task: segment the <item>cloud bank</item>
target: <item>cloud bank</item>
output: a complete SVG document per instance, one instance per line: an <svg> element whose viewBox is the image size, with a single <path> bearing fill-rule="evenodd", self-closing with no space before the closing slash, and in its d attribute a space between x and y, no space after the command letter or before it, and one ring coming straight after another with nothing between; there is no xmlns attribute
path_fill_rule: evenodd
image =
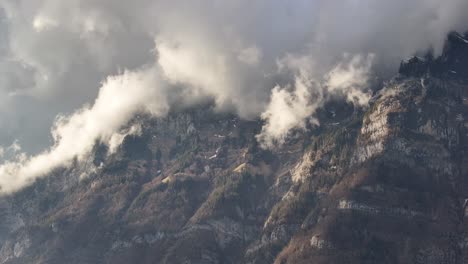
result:
<svg viewBox="0 0 468 264"><path fill-rule="evenodd" d="M313 114L330 94L339 95L359 105L366 105L369 96L365 88L373 65L398 65L398 60L414 53L431 47L440 53L446 34L452 30L465 31L468 26L468 2L461 0L374 1L370 0L320 1L284 1L280 0L236 1L137 0L132 2L111 0L5 0L0 3L0 142L2 153L14 142L19 142L25 153L0 157L0 185L3 192L14 191L56 168L84 158L98 141L116 147L124 134L136 132L121 130L135 114L141 112L162 116L175 107L194 105L207 100L214 101L216 110L233 112L244 118L262 118L266 123L257 138L266 147L283 142L291 129L303 129L308 122L314 122Z"/></svg>
<svg viewBox="0 0 468 264"><path fill-rule="evenodd" d="M76 159L80 161L85 160L97 141L110 145L111 150L115 150L115 146L120 144L123 138L119 133L123 126L138 112L146 112L158 116L164 115L168 110L168 105L162 103L164 95L163 88L157 89L149 89L159 83L153 68L146 68L133 72L126 72L121 75L109 77L102 85L98 97L92 106L86 106L70 115L58 117L52 130L54 145L48 150L34 156L19 155L15 161L4 163L0 168L0 181L1 191L5 192L16 190L29 183L37 177L48 173L60 166L66 166ZM129 130L126 134L136 132Z"/></svg>

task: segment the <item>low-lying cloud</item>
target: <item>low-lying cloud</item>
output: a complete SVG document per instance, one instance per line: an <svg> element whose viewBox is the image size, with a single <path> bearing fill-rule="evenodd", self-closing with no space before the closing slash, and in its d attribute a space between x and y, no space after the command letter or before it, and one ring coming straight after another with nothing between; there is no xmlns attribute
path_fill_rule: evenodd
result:
<svg viewBox="0 0 468 264"><path fill-rule="evenodd" d="M244 118L262 118L266 123L257 138L265 148L284 141L291 130L306 128L308 123L317 123L313 114L331 95L340 96L355 104L365 106L369 98L367 83L374 65L392 64L396 66L401 58L431 47L440 53L446 34L452 30L462 31L468 29L468 2L464 0L418 0L412 1L400 0L383 2L370 0L322 1L284 1L280 0L236 1L137 0L132 2L111 0L5 0L0 3L0 126L0 159L5 160L0 167L0 184L2 193L14 191L56 168L86 158L96 141L116 147L125 133L137 133L138 129L121 131L135 114L141 112L161 117L175 107L195 105L208 100L214 101L216 110L233 112ZM5 155L12 142L19 142L24 153Z"/></svg>
<svg viewBox="0 0 468 264"><path fill-rule="evenodd" d="M314 113L320 107L332 96L341 96L350 102L358 106L366 106L371 96L368 85L369 77L374 56L372 53L366 56L358 55L351 57L345 55L342 61L332 68L329 72L325 74L323 79L314 79L313 72L314 74L313 65L308 64L312 61L310 58L287 58L280 63L281 68L287 68L294 71L294 83L285 87L276 86L272 91L270 101L266 109L260 116L266 122L257 138L264 148L271 148L283 144L290 132L296 129L305 129L307 121L312 125L319 125L318 120L314 117Z"/></svg>
<svg viewBox="0 0 468 264"><path fill-rule="evenodd" d="M109 77L102 85L97 99L92 106L85 106L69 116L62 116L58 117L52 130L54 145L48 150L34 156L18 155L16 160L7 162L0 166L0 184L2 192L14 191L29 183L39 176L49 173L54 169L60 166L66 166L76 159L80 161L85 160L95 144L99 142L109 145L111 150L115 149L115 145L120 144L123 138L119 133L123 126L138 112L145 112L157 116L165 115L170 107L161 98L165 96L164 88L150 89L159 83L157 74L152 67L133 72L125 72L121 75ZM130 130L126 133L135 132Z"/></svg>

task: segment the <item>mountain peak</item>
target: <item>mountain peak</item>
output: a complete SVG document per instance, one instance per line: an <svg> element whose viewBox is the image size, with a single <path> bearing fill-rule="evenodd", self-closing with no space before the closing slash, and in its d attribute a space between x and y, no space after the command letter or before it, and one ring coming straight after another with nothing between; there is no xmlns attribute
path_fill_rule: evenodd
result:
<svg viewBox="0 0 468 264"><path fill-rule="evenodd" d="M467 35L463 36L457 32L449 33L444 46L442 54L436 58L433 57L432 51L430 51L423 57L414 56L409 59L402 61L399 69L399 73L406 76L420 77L424 75L429 74L440 77L443 77L468 80L468 44Z"/></svg>

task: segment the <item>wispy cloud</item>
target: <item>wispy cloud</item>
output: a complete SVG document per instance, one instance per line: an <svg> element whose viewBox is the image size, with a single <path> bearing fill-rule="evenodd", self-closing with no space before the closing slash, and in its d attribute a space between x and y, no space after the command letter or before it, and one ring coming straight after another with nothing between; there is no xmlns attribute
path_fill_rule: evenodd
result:
<svg viewBox="0 0 468 264"><path fill-rule="evenodd" d="M266 122L257 138L264 148L271 148L283 144L285 140L290 132L299 129L305 129L307 121L313 125L319 125L318 121L314 116L316 110L320 107L332 96L341 96L358 106L365 106L370 98L370 94L368 88L368 81L371 70L373 55L362 56L356 55L350 58L347 54L342 60L320 79L316 79L313 74L314 72L311 58L307 57L295 58L289 56L279 64L281 69L289 69L293 71L295 76L294 83L285 87L281 87L277 86L272 90L270 102L260 117Z"/></svg>

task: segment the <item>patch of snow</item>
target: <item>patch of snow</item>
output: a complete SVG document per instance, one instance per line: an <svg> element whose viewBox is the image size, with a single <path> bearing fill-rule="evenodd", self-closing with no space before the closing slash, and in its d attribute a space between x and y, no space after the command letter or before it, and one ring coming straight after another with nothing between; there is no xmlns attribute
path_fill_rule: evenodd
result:
<svg viewBox="0 0 468 264"><path fill-rule="evenodd" d="M468 44L468 40L467 40L458 34L455 34L456 37L460 40L466 44Z"/></svg>
<svg viewBox="0 0 468 264"><path fill-rule="evenodd" d="M17 258L23 255L27 249L31 246L31 242L29 238L27 238L23 240L16 243L15 243L13 251L15 257L17 257Z"/></svg>
<svg viewBox="0 0 468 264"><path fill-rule="evenodd" d="M50 226L53 232L56 233L60 230L59 229L56 223L52 223Z"/></svg>
<svg viewBox="0 0 468 264"><path fill-rule="evenodd" d="M216 153L207 159L209 160L217 158L218 155L221 149L221 147L218 147L215 152Z"/></svg>
<svg viewBox="0 0 468 264"><path fill-rule="evenodd" d="M366 186L362 186L360 189L367 192L374 193L379 193L384 192L384 188L380 185L374 185L376 186L368 185L364 185Z"/></svg>
<svg viewBox="0 0 468 264"><path fill-rule="evenodd" d="M133 237L132 242L134 242L136 244L143 244L143 242L144 242L142 237L138 235L137 235Z"/></svg>
<svg viewBox="0 0 468 264"><path fill-rule="evenodd" d="M145 244L153 244L163 239L167 236L167 234L163 232L155 232L157 233L152 233L141 235L135 235L132 239L127 241L125 240L118 240L113 243L111 247L112 252L113 251L120 250L132 247L136 245Z"/></svg>
<svg viewBox="0 0 468 264"><path fill-rule="evenodd" d="M414 217L417 216L425 216L420 212L410 210L403 208L387 208L375 206L372 206L365 204L349 200L341 200L337 208L340 210L350 210L359 211L372 214L380 214L392 216Z"/></svg>
<svg viewBox="0 0 468 264"><path fill-rule="evenodd" d="M158 232L154 234L145 234L144 237L144 241L148 244L153 244L158 241L164 239L166 236L166 234L162 232Z"/></svg>
<svg viewBox="0 0 468 264"><path fill-rule="evenodd" d="M459 243L459 247L462 249L468 248L468 238L466 237L460 242Z"/></svg>
<svg viewBox="0 0 468 264"><path fill-rule="evenodd" d="M420 83L422 87L422 88L426 89L425 82L424 84L424 79L422 78L420 79Z"/></svg>
<svg viewBox="0 0 468 264"><path fill-rule="evenodd" d="M313 235L310 241L310 245L315 248L320 249L328 248L332 248L332 247L331 243L323 239L321 239L319 235Z"/></svg>
<svg viewBox="0 0 468 264"><path fill-rule="evenodd" d="M118 250L122 249L129 248L133 245L130 242L118 240L119 241L115 241L112 245L111 248L111 250Z"/></svg>
<svg viewBox="0 0 468 264"><path fill-rule="evenodd" d="M187 130L187 134L189 135L195 132L196 132L196 130L195 126L191 123L188 127Z"/></svg>

